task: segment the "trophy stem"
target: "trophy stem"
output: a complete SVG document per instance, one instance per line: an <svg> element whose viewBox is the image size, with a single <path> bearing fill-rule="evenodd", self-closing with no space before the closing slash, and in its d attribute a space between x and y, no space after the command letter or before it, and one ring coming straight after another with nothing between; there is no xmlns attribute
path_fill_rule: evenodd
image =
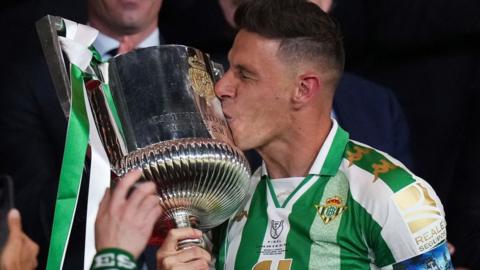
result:
<svg viewBox="0 0 480 270"><path fill-rule="evenodd" d="M198 217L190 214L187 210L183 209L176 209L172 211L173 220L175 224L176 228L196 228L199 223ZM203 248L205 248L205 243L202 238L198 239L190 238L189 239L185 239L178 242L177 246L177 250L181 250L189 248L196 246Z"/></svg>

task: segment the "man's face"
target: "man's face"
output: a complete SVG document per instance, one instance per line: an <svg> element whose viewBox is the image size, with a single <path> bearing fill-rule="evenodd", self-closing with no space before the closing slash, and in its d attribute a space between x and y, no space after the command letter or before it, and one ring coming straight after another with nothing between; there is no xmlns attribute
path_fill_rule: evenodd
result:
<svg viewBox="0 0 480 270"><path fill-rule="evenodd" d="M215 90L222 103L223 112L232 131L235 142L240 149L245 150L254 148L258 149L282 139L286 130L291 129L291 118L289 113L291 109L291 97L295 86L293 73L277 56L279 41L268 39L257 34L242 30L237 34L232 48L229 53L230 68L216 85Z"/></svg>
<svg viewBox="0 0 480 270"><path fill-rule="evenodd" d="M89 5L90 17L94 17L117 33L128 34L132 34L145 29L153 25L156 25L159 11L163 0L89 0Z"/></svg>

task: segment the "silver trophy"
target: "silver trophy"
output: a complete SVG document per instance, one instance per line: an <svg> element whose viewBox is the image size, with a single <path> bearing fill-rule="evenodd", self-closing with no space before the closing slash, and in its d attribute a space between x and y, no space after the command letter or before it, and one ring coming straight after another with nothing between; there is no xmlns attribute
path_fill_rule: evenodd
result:
<svg viewBox="0 0 480 270"><path fill-rule="evenodd" d="M159 224L167 228L192 226L203 230L207 230L220 224L234 213L245 197L249 184L250 169L242 152L236 148L222 112L220 103L213 90L216 70L207 56L195 48L177 45L167 45L136 50L109 60L109 75L111 92L117 108L122 132L113 132L115 128L106 113L104 99L99 95L91 94L92 104L98 104L94 108L96 121L101 132L101 138L108 152L114 172L121 175L134 168L142 168L145 179L155 182L161 207L165 210ZM125 144L126 153L122 153L122 140ZM93 92L102 90L96 87ZM124 138L117 134L122 133Z"/></svg>
<svg viewBox="0 0 480 270"><path fill-rule="evenodd" d="M205 54L194 48L178 45L168 45L141 49L112 58L109 62L108 72L99 72L105 81L108 77L112 103L108 103L103 85L87 83L88 95L95 120L101 139L111 163L112 170L118 175L122 175L134 168L142 168L144 181L152 181L156 184L160 205L164 210L156 228L156 232L175 227L195 227L202 230L207 230L220 224L233 214L244 200L249 186L250 168L242 152L235 146L221 109L221 105L213 90L214 83L223 72ZM190 239L179 243L180 248L193 244L200 244L200 240ZM60 100L63 105L68 94L59 93Z"/></svg>

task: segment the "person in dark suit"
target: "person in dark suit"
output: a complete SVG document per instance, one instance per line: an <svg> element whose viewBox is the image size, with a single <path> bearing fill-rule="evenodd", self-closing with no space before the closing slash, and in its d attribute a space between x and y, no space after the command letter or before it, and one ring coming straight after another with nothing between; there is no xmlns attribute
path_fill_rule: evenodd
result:
<svg viewBox="0 0 480 270"><path fill-rule="evenodd" d="M472 123L472 119L478 119L475 113L478 107L476 96L480 88L479 74L480 68L480 1L466 0L451 1L447 0L429 1L404 0L398 1L372 1L338 0L332 12L343 27L345 46L347 52L346 69L390 88L399 99L411 128L412 154L417 174L428 180L444 204L447 220L449 241L457 248L452 260L455 266L473 269L480 269L480 252L475 256L467 254L480 250L480 198L477 193L480 187L477 173L472 168L477 165L478 157L471 158L478 147L478 139L473 136L477 128Z"/></svg>
<svg viewBox="0 0 480 270"><path fill-rule="evenodd" d="M24 49L22 53L8 58L9 67L2 72L2 87L0 93L0 131L2 135L0 142L0 171L11 174L15 182L16 204L23 216L25 233L41 246L38 261L39 270L45 268L48 252L56 196L66 134L67 122L59 104L37 36L22 36L18 46ZM89 20L95 21L95 26L104 29L111 25L110 32L103 34L117 40L117 45L128 40L129 49L137 47L154 32L158 32L158 12L161 6L162 0L148 1L141 1L126 7L115 1L96 1L88 1ZM64 269L83 269L83 246L85 230L88 178L84 172L78 203L64 265ZM115 18L113 14L121 18L115 26L109 21ZM114 9L116 13L108 13ZM141 21L135 25L135 20ZM112 32L118 33L113 37ZM148 17L150 21L143 21Z"/></svg>

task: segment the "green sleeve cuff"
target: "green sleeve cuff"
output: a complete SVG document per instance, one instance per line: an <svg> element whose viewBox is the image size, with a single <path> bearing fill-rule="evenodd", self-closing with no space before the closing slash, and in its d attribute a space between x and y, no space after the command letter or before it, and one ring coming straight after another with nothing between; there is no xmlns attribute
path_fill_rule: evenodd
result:
<svg viewBox="0 0 480 270"><path fill-rule="evenodd" d="M111 270L127 270L138 269L133 255L126 251L121 249L115 248L108 248L100 250L93 259L92 264L90 270L104 270L108 269Z"/></svg>

